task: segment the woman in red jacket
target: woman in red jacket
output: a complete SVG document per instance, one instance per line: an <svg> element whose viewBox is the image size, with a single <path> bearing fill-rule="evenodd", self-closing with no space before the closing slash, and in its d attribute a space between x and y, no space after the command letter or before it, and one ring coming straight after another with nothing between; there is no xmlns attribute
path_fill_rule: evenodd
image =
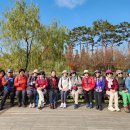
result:
<svg viewBox="0 0 130 130"><path fill-rule="evenodd" d="M82 80L82 85L84 92L87 103L86 106L88 108L92 108L93 107L92 98L93 97L92 93L95 85L95 81L93 77L91 77L88 70L84 70L84 76Z"/></svg>
<svg viewBox="0 0 130 130"><path fill-rule="evenodd" d="M36 87L39 98L38 103L38 109L42 109L40 108L44 107L45 102L44 99L44 94L46 94L46 90L48 86L48 81L46 77L45 76L45 72L44 71L40 71L39 74L39 76L36 81Z"/></svg>
<svg viewBox="0 0 130 130"><path fill-rule="evenodd" d="M26 93L27 81L27 77L25 75L25 70L24 69L20 69L19 71L19 75L17 76L16 77L14 81L14 85L16 88L16 94L18 102L18 106L21 107L23 105L25 108L26 104Z"/></svg>
<svg viewBox="0 0 130 130"><path fill-rule="evenodd" d="M111 70L107 70L106 73L106 94L110 96L109 101L109 103L108 110L113 111L120 111L119 107L118 106L118 85L117 80L113 78L113 72ZM114 102L114 108L113 105L113 100Z"/></svg>

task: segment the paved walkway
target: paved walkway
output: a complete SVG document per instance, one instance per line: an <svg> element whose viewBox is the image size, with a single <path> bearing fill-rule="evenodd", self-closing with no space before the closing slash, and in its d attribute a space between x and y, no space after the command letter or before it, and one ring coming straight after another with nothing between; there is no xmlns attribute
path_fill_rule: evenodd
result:
<svg viewBox="0 0 130 130"><path fill-rule="evenodd" d="M106 107L102 112L101 112L94 109L86 109L85 106L81 106L78 110L74 110L72 106L70 106L66 109L62 109L60 108L53 110L52 110L47 107L41 110L34 109L13 107L14 108L7 109L1 112L0 113L0 130L130 130L130 114L128 113L129 114L125 113L122 109L122 112L109 112Z"/></svg>

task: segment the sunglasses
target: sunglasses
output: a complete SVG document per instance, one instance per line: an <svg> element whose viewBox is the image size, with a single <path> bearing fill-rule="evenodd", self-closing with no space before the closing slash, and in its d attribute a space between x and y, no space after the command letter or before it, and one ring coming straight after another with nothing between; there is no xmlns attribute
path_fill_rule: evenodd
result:
<svg viewBox="0 0 130 130"><path fill-rule="evenodd" d="M112 73L107 73L107 75L112 75Z"/></svg>
<svg viewBox="0 0 130 130"><path fill-rule="evenodd" d="M124 73L118 73L118 75L122 74Z"/></svg>

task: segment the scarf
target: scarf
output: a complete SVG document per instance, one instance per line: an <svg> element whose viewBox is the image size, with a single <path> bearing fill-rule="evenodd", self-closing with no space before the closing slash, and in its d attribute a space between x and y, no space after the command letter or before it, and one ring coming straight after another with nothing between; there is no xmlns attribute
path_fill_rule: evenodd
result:
<svg viewBox="0 0 130 130"><path fill-rule="evenodd" d="M113 79L111 78L110 80L107 76L106 79L108 82L108 88L111 89L113 84Z"/></svg>

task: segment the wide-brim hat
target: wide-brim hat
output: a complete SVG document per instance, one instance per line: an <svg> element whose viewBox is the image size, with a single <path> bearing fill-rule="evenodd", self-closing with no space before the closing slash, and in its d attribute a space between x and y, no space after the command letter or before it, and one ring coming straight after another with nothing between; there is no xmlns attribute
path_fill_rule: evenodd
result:
<svg viewBox="0 0 130 130"><path fill-rule="evenodd" d="M106 70L106 74L110 73L113 74L112 70Z"/></svg>
<svg viewBox="0 0 130 130"><path fill-rule="evenodd" d="M84 70L83 74L84 74L88 73L89 75L89 71L88 70Z"/></svg>
<svg viewBox="0 0 130 130"><path fill-rule="evenodd" d="M76 71L75 70L71 70L70 73L70 75L75 73L76 75Z"/></svg>
<svg viewBox="0 0 130 130"><path fill-rule="evenodd" d="M62 74L67 73L68 75L68 71L66 70L64 70L63 69Z"/></svg>
<svg viewBox="0 0 130 130"><path fill-rule="evenodd" d="M100 70L96 70L94 73L94 74L97 73L101 73L101 71Z"/></svg>
<svg viewBox="0 0 130 130"><path fill-rule="evenodd" d="M123 73L123 71L121 70L117 70L116 73L117 75L121 73Z"/></svg>
<svg viewBox="0 0 130 130"><path fill-rule="evenodd" d="M35 73L39 74L37 73L39 73L38 69L36 69L32 72Z"/></svg>

